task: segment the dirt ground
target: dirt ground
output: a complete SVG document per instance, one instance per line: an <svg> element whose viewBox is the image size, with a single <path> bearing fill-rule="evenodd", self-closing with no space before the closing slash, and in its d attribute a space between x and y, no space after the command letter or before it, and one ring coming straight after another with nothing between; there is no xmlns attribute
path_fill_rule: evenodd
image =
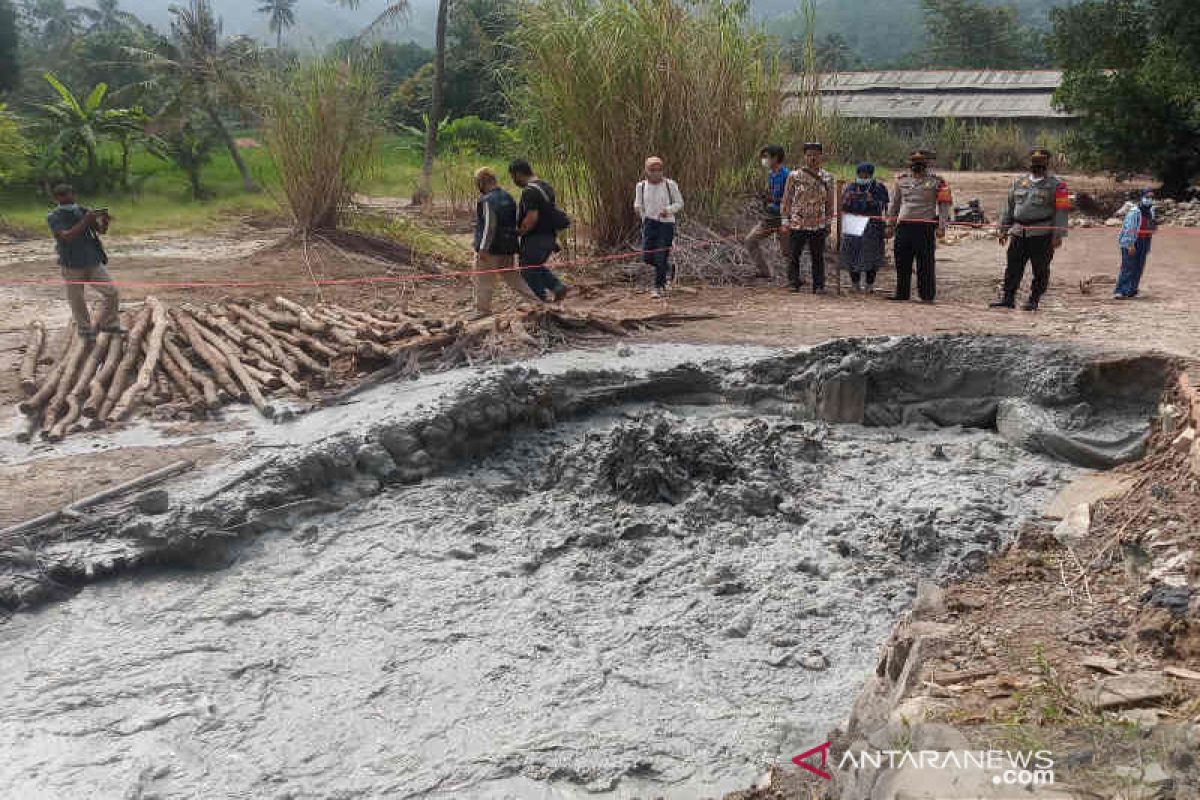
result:
<svg viewBox="0 0 1200 800"><path fill-rule="evenodd" d="M671 311L714 316L655 335L673 340L798 346L840 336L948 332L1009 333L1066 338L1109 346L1151 348L1191 357L1200 356L1200 329L1193 311L1200 299L1200 229L1166 228L1156 239L1140 298L1132 301L1112 301L1111 288L1120 261L1114 228L1073 229L1054 263L1050 290L1039 313L988 311L1003 270L1005 250L981 233L964 232L939 249L937 305L887 302L895 278L890 266L883 270L874 296L857 295L848 288L822 296L790 293L779 284L748 279L744 264L713 281L713 262L732 252L720 251L703 268L691 266L706 248L679 251L680 287L666 301L650 298L648 270L637 262L574 265L562 271L566 280L579 288L569 306L635 313ZM251 220L202 235L161 234L133 239L109 236L110 271L123 286L122 302L129 307L152 292L170 301L214 300L231 295L286 296L304 303L323 299L365 307L410 303L445 314L470 311L471 289L469 278L437 279L314 243L283 242L288 231ZM16 375L26 323L36 318L45 321L53 343L69 317L56 276L51 240L47 238L0 244L0 429L9 430L16 422L15 404L20 398ZM159 463L150 450L135 450L115 458L113 444L99 434L94 453L71 456L75 470L0 470L0 494L30 498L18 508L0 508L0 526L58 506L58 498L84 495L113 482L153 469ZM995 173L948 173L959 201L979 196L990 216L999 208L1012 176ZM377 277L402 273L415 279L390 283L316 288L312 279ZM3 457L24 464L57 457L56 447L40 443ZM1067 177L1072 188L1094 192L1116 191L1109 179ZM270 286L196 287L187 282L273 282ZM199 424L184 434L204 436L206 426ZM461 224L449 226L461 237ZM446 264L443 272L462 268Z"/></svg>

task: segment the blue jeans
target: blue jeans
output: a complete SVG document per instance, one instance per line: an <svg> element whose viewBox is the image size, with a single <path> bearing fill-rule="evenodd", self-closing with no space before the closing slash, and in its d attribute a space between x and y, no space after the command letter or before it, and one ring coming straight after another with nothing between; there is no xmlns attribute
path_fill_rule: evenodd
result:
<svg viewBox="0 0 1200 800"><path fill-rule="evenodd" d="M1135 252L1131 256L1126 248L1121 249L1122 264L1114 294L1129 297L1136 296L1149 254L1151 241L1150 237L1139 237L1135 244Z"/></svg>
<svg viewBox="0 0 1200 800"><path fill-rule="evenodd" d="M665 287L670 276L670 250L672 246L675 232L675 223L658 220L646 217L643 221L643 237L642 241L643 261L655 268L655 287L661 289Z"/></svg>

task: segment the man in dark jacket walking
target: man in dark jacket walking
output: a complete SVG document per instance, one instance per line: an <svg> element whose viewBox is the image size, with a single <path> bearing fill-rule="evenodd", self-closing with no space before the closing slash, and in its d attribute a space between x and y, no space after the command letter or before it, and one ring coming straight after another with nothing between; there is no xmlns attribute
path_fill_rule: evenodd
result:
<svg viewBox="0 0 1200 800"><path fill-rule="evenodd" d="M519 159L510 163L509 172L515 184L522 189L518 210L518 231L520 235L519 259L523 276L534 293L548 302L562 300L570 291L553 272L545 266L550 257L561 249L557 242L560 221L563 217L556 204L556 197L553 187L536 176L529 162Z"/></svg>
<svg viewBox="0 0 1200 800"><path fill-rule="evenodd" d="M511 290L525 298L542 302L514 267L514 258L519 249L519 238L517 230L517 204L510 194L498 185L497 175L489 168L483 166L474 173L475 183L480 195L476 208L476 222L474 239L475 265L475 301L476 315L482 317L490 314L493 294L498 279L504 282Z"/></svg>

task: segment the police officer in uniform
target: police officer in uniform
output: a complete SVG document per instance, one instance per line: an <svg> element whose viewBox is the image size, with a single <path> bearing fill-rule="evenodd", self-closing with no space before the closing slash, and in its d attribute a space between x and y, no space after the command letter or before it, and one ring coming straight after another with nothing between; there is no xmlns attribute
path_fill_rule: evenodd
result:
<svg viewBox="0 0 1200 800"><path fill-rule="evenodd" d="M1051 260L1067 234L1070 200L1066 183L1048 172L1051 154L1047 148L1037 147L1030 152L1030 174L1018 178L1011 187L999 229L999 244L1008 246L1002 297L989 305L994 308L1014 308L1016 295L1024 275L1026 262L1032 262L1033 278L1029 297L1022 310L1037 311L1040 299L1048 287Z"/></svg>
<svg viewBox="0 0 1200 800"><path fill-rule="evenodd" d="M952 210L952 195L945 180L929 171L928 166L933 159L932 151L917 149L909 155L910 169L897 177L891 197L887 235L895 238L894 252L897 275L896 292L887 299L895 301L910 300L913 265L915 260L919 296L922 302L933 303L936 294L935 252L937 239L943 238Z"/></svg>

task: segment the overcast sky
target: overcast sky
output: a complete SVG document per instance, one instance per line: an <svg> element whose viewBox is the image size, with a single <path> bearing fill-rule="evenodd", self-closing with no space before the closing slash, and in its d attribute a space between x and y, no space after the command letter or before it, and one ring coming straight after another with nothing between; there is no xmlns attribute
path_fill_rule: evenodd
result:
<svg viewBox="0 0 1200 800"><path fill-rule="evenodd" d="M387 6L386 0L360 0L357 10L348 10L332 0L298 0L295 9L297 26L285 35L285 40L299 47L310 41L322 45L359 33ZM226 35L246 34L265 39L269 36L266 17L256 12L262 0L211 0L214 11L222 19ZM412 0L413 12L409 20L393 24L388 32L391 37L401 40L413 39L431 45L436 0ZM171 0L122 0L121 6L162 31L169 26ZM183 5L187 0L176 0L177 4Z"/></svg>

